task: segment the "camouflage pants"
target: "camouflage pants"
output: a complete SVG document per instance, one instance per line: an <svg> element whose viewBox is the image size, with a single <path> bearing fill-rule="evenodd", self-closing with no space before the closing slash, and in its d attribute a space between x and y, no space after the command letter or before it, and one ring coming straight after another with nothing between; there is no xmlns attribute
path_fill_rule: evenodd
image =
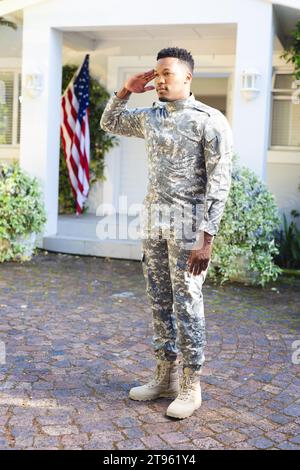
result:
<svg viewBox="0 0 300 470"><path fill-rule="evenodd" d="M180 350L183 358L183 367L187 366L196 370L200 369L205 360L204 351L206 339L204 309L202 287L205 280L208 268L195 276L188 272L187 263L190 251L184 248L173 238L166 239L160 238L155 239L147 238L142 240L142 263L146 286L147 295L152 309L152 320L154 333L152 342L157 359L172 360L176 359Z"/></svg>

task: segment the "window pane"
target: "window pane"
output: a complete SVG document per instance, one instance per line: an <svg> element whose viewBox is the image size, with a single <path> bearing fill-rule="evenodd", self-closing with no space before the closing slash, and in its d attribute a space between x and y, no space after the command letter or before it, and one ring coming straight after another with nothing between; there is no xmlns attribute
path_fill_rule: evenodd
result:
<svg viewBox="0 0 300 470"><path fill-rule="evenodd" d="M291 74L276 74L275 81L275 88L278 89L292 89L292 83L295 79L295 77Z"/></svg>
<svg viewBox="0 0 300 470"><path fill-rule="evenodd" d="M295 104L291 103L290 105L291 109L291 120L292 126L291 124L290 139L289 145L295 146L299 146L300 148L300 104Z"/></svg>
<svg viewBox="0 0 300 470"><path fill-rule="evenodd" d="M290 146L300 146L300 105L294 104L289 100L273 100L272 132L271 145Z"/></svg>
<svg viewBox="0 0 300 470"><path fill-rule="evenodd" d="M12 72L0 72L0 144L12 144L12 121L13 99L13 90L14 76Z"/></svg>

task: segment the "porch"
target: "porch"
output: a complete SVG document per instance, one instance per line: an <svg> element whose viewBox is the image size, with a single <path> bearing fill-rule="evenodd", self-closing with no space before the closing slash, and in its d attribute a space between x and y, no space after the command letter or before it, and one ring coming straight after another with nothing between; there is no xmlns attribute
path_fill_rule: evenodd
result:
<svg viewBox="0 0 300 470"><path fill-rule="evenodd" d="M280 63L278 56L287 40L287 34L299 16L299 10L282 5L273 5L271 1L244 0L243 5L235 0L221 2L188 0L184 12L174 9L169 1L160 6L159 13L152 7L145 16L144 12L121 4L116 18L116 9L113 2L104 6L93 0L89 0L70 12L68 2L61 0L28 2L19 2L15 11L11 11L23 26L22 43L22 98L20 147L17 152L21 166L40 181L43 188L47 219L42 246L50 250L72 252L139 259L139 243L124 239L100 241L95 235L97 207L102 204L112 205L117 213L121 213L119 198L125 195L128 199L128 206L141 203L146 191L147 175L147 156L142 139L120 138L120 144L105 156L105 182L94 185L89 198L89 214L80 219L58 216L59 139L62 66L66 63L81 63L85 53L90 53L91 73L102 82L110 94L122 85L127 76L152 68L159 48L170 46L184 47L192 51L196 66L192 86L196 98L224 111L232 127L236 152L240 157L241 163L256 172L275 191L280 191L281 201L296 200L300 157L299 150L288 148L289 156L294 155L291 164L280 149L280 159L269 160L272 83L273 67ZM241 92L242 73L249 68L254 68L260 72L259 93L255 99L247 100ZM43 80L43 92L34 98L26 92L26 76L38 72ZM154 91L130 98L129 107L150 106L157 97ZM9 2L5 1L0 4L0 14L9 13ZM282 185L282 174L286 176Z"/></svg>
<svg viewBox="0 0 300 470"><path fill-rule="evenodd" d="M141 244L140 240L129 239L126 235L128 226L133 226L138 223L136 217L118 213L116 216L99 216L92 214L82 214L81 216L71 215L58 215L57 234L41 237L38 243L38 247L45 249L49 251L73 254L105 257L137 260L141 260ZM100 237L99 228L100 224L102 228L101 233L107 232L109 238L104 239Z"/></svg>

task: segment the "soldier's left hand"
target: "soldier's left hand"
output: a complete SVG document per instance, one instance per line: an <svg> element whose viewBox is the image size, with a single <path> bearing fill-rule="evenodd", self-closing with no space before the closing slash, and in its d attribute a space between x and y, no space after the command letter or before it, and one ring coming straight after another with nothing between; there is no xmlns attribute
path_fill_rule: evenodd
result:
<svg viewBox="0 0 300 470"><path fill-rule="evenodd" d="M189 272L194 275L198 275L203 271L207 269L212 252L212 243L208 243L210 244L204 244L202 248L198 249L192 249L188 259L188 262Z"/></svg>

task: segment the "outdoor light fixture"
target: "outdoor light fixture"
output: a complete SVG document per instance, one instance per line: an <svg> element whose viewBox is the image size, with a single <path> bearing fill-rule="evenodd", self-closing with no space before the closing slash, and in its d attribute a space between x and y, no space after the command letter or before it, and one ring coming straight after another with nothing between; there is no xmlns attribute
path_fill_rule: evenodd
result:
<svg viewBox="0 0 300 470"><path fill-rule="evenodd" d="M253 68L251 68L243 70L242 75L242 83L241 92L244 97L247 101L252 100L257 97L260 91L259 84L259 79L261 75L257 70Z"/></svg>
<svg viewBox="0 0 300 470"><path fill-rule="evenodd" d="M39 96L42 93L43 89L43 76L41 73L33 72L35 73L26 74L25 77L25 88L27 93L30 97L35 98Z"/></svg>

